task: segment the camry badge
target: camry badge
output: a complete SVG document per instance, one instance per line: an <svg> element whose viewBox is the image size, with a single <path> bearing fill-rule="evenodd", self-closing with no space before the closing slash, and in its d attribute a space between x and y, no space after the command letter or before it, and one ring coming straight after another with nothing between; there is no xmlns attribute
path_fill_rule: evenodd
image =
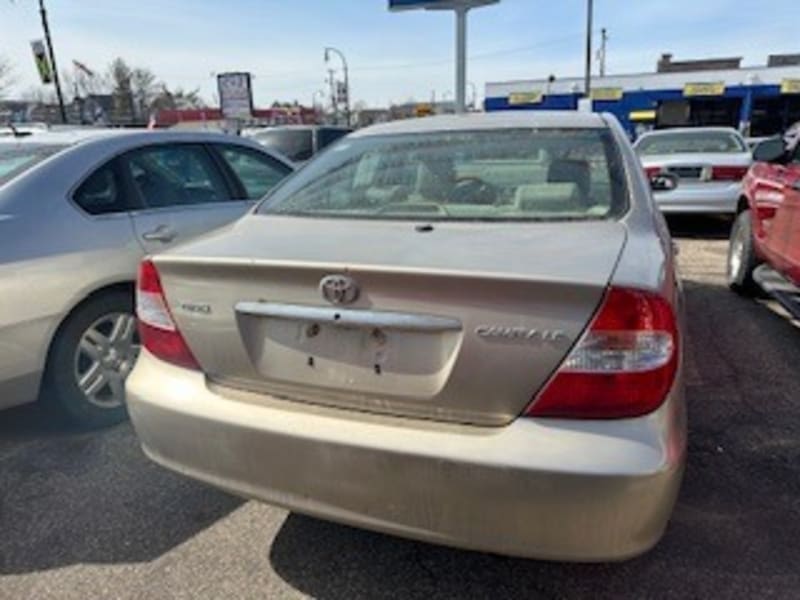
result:
<svg viewBox="0 0 800 600"><path fill-rule="evenodd" d="M355 280L348 276L344 275L328 275L321 280L319 286L323 298L332 304L337 305L351 304L359 297L359 288Z"/></svg>
<svg viewBox="0 0 800 600"><path fill-rule="evenodd" d="M475 329L475 334L484 339L498 341L537 344L547 343L554 344L564 344L569 343L570 338L564 331L558 330L531 329L523 327L510 327L481 325Z"/></svg>

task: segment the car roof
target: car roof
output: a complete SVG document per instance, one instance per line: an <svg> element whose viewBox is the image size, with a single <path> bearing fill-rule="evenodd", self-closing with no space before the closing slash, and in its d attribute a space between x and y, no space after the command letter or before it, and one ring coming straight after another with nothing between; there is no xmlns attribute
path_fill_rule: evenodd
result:
<svg viewBox="0 0 800 600"><path fill-rule="evenodd" d="M446 115L423 117L378 124L356 131L351 137L378 135L418 133L450 131L464 131L480 129L508 129L519 128L588 129L607 128L608 124L603 114L572 111L548 111L514 110L485 113L472 113L457 115Z"/></svg>
<svg viewBox="0 0 800 600"><path fill-rule="evenodd" d="M700 133L726 133L740 136L740 133L735 129L731 127L717 126L709 126L707 127L680 127L651 131L644 133L640 137L640 139L646 137L654 137L662 135L677 134Z"/></svg>

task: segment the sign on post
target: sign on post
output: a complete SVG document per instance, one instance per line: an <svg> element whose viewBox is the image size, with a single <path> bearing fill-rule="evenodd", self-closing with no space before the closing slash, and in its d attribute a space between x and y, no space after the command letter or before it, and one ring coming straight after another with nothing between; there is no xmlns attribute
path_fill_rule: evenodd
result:
<svg viewBox="0 0 800 600"><path fill-rule="evenodd" d="M31 45L38 73L43 84L48 84L53 83L53 71L47 52L46 47L43 40L40 39L31 41Z"/></svg>
<svg viewBox="0 0 800 600"><path fill-rule="evenodd" d="M252 115L253 105L251 81L250 73L242 72L220 73L217 78L221 112L225 119L249 119Z"/></svg>
<svg viewBox="0 0 800 600"><path fill-rule="evenodd" d="M473 8L498 3L500 0L389 0L389 9L395 11L419 9L436 10L452 10L458 8Z"/></svg>

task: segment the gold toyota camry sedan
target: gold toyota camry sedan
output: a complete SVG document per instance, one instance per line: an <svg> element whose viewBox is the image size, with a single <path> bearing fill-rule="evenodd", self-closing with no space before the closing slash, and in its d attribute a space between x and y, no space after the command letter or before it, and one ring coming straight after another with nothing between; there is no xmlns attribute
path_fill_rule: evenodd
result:
<svg viewBox="0 0 800 600"><path fill-rule="evenodd" d="M686 423L682 378L682 298L669 236L650 189L672 189L677 179L662 174L648 181L621 128L609 115L575 113L515 112L427 118L373 126L343 138L275 189L249 214L229 227L145 260L139 270L137 302L142 352L127 384L128 409L145 452L160 465L226 490L317 517L434 543L517 556L574 561L622 560L647 551L662 537L678 493L685 459Z"/></svg>

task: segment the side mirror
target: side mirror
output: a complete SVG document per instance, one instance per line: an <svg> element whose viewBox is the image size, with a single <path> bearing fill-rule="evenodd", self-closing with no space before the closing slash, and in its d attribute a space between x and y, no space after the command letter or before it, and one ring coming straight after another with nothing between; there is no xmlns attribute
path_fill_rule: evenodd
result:
<svg viewBox="0 0 800 600"><path fill-rule="evenodd" d="M757 145L753 151L753 157L756 162L771 163L781 162L785 158L786 152L786 147L783 138L779 137L775 137L761 142Z"/></svg>
<svg viewBox="0 0 800 600"><path fill-rule="evenodd" d="M650 186L652 191L674 191L679 185L679 177L670 173L659 173L650 177Z"/></svg>

